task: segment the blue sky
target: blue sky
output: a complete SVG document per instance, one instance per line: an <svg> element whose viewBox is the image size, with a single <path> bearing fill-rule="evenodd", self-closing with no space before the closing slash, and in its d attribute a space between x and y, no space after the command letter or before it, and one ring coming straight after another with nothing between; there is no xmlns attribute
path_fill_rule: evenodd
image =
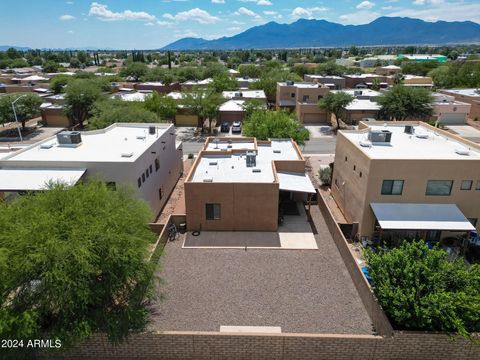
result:
<svg viewBox="0 0 480 360"><path fill-rule="evenodd" d="M0 0L0 22L2 26L0 33L0 45L11 45L37 47L81 47L85 46L136 49L151 49L160 47L183 37L191 36L210 39L237 34L251 27L271 21L282 23L290 23L299 18L312 18L347 24L365 24L380 16L404 16L420 18L429 21L443 20L452 21L456 20L460 21L469 20L480 23L480 0L338 0L334 1L294 0L99 0L95 2L88 0Z"/></svg>

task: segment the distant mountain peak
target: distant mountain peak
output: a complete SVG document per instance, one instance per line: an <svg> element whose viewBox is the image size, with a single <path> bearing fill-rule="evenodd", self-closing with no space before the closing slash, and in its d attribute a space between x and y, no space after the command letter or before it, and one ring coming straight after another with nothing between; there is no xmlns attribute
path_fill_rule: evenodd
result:
<svg viewBox="0 0 480 360"><path fill-rule="evenodd" d="M388 45L437 45L467 43L480 43L480 25L471 21L453 22L440 21L436 22L428 22L418 19L403 17L392 17L382 16L368 24L360 25L342 25L325 20L309 19L299 19L289 24L280 24L274 21L247 29L243 32L233 36L210 40L194 38L184 38L166 46L161 50L179 50L252 49L313 47Z"/></svg>

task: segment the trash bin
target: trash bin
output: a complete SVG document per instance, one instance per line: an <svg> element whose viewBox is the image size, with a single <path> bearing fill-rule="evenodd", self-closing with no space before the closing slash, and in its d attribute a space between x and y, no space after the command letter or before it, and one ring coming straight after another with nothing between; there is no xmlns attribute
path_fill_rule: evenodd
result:
<svg viewBox="0 0 480 360"><path fill-rule="evenodd" d="M186 232L186 223L180 223L179 226L179 232L183 234L184 233Z"/></svg>

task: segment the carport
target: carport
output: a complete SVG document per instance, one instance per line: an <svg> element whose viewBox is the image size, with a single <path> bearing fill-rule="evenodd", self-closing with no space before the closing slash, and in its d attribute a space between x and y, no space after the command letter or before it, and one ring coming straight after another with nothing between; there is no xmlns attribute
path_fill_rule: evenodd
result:
<svg viewBox="0 0 480 360"><path fill-rule="evenodd" d="M11 192L34 191L47 190L50 183L61 183L73 186L80 180L85 173L87 169L54 169L44 168L40 169L30 168L4 168L0 170L0 192Z"/></svg>

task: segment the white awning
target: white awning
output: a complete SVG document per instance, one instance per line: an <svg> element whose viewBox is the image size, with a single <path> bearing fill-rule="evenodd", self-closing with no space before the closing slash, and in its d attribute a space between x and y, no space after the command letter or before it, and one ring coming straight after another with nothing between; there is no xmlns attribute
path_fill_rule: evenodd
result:
<svg viewBox="0 0 480 360"><path fill-rule="evenodd" d="M50 182L60 182L69 185L75 185L87 170L85 169L41 169L5 168L0 170L0 191L31 191L44 190Z"/></svg>
<svg viewBox="0 0 480 360"><path fill-rule="evenodd" d="M429 204L407 203L371 203L370 205L382 229L393 230L439 230L462 231L472 231L476 229L459 209L455 204Z"/></svg>
<svg viewBox="0 0 480 360"><path fill-rule="evenodd" d="M287 172L278 172L277 174L279 181L279 189L281 190L297 192L310 193L315 193L315 189L312 183L307 175L301 173Z"/></svg>

